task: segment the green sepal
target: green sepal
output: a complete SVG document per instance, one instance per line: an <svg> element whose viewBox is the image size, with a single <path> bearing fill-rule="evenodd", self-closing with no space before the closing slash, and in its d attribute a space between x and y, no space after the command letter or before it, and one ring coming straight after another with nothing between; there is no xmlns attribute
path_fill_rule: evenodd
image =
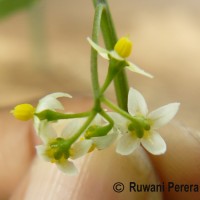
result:
<svg viewBox="0 0 200 200"><path fill-rule="evenodd" d="M59 137L54 139L48 144L48 152L52 155L55 160L59 160L63 157L67 159L69 156L69 150L71 146L71 142L70 140L66 140L63 138Z"/></svg>
<svg viewBox="0 0 200 200"><path fill-rule="evenodd" d="M138 138L142 138L144 134L144 128L140 123L136 123L132 121L133 122L128 125L128 130L132 132L135 132Z"/></svg>
<svg viewBox="0 0 200 200"><path fill-rule="evenodd" d="M50 110L44 110L44 111L37 113L34 114L41 120L54 121L60 118L57 117L59 117L61 113L58 113L54 111Z"/></svg>
<svg viewBox="0 0 200 200"><path fill-rule="evenodd" d="M108 124L110 125L103 126L99 126L95 125L89 127L86 131L85 135L84 135L86 139L90 139L92 137L96 137L108 135L106 134L111 130L112 126L113 125Z"/></svg>
<svg viewBox="0 0 200 200"><path fill-rule="evenodd" d="M137 127L137 129L135 131L138 138L142 138L144 134L144 131L142 127Z"/></svg>

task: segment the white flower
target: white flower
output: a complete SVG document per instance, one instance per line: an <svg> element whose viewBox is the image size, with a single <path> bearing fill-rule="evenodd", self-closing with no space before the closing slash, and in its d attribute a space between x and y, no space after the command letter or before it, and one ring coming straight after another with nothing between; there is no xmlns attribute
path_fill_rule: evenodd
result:
<svg viewBox="0 0 200 200"><path fill-rule="evenodd" d="M104 134L106 135L96 136L92 136L88 138L90 139L85 139L85 141L91 141L92 143L90 151L95 149L101 150L106 148L112 144L115 140L117 138L118 134L112 130L111 130L107 133ZM103 128L108 124L105 120L101 115L97 114L96 116L90 124L88 129L86 130L85 135L92 134L93 131L98 128L102 128L102 134L104 130Z"/></svg>
<svg viewBox="0 0 200 200"><path fill-rule="evenodd" d="M90 44L99 54L100 55L104 58L108 60L111 58L113 58L120 61L125 61L127 65L126 68L130 70L131 71L141 74L150 78L152 78L154 77L150 74L146 72L145 71L134 64L126 60L125 59L125 58L120 56L115 50L109 51L108 50L101 47L95 43L88 37L87 39Z"/></svg>
<svg viewBox="0 0 200 200"><path fill-rule="evenodd" d="M80 141L76 142L73 144L70 143L70 139L78 130L82 124L82 123L83 122L78 119L72 119L66 126L63 130L61 134L57 133L55 129L50 125L52 124L47 124L42 127L43 131L41 138L44 143L45 144L36 146L37 151L40 156L47 161L51 162L56 164L59 169L68 174L73 175L77 173L77 169L73 163L70 159L76 159L86 154L89 150L92 144L92 141L88 140L89 141Z"/></svg>
<svg viewBox="0 0 200 200"><path fill-rule="evenodd" d="M46 96L41 99L40 100L36 108L35 113L38 113L44 111L42 110L47 110L47 109L55 111L56 109L63 110L64 108L62 104L57 100L57 98L64 97L72 98L71 95L67 94L68 93L56 92L58 93L53 93ZM37 117L35 115L34 120L34 126L37 134L40 135L43 131L43 127L47 125L49 122L46 120L41 120Z"/></svg>
<svg viewBox="0 0 200 200"><path fill-rule="evenodd" d="M147 105L144 98L141 93L136 90L131 88L128 95L128 111L131 116L144 120L144 122L149 122L147 123L151 126L145 130L142 138L138 137L134 129L135 128L131 128L131 122L120 115L116 113L110 113L110 115L114 120L117 127L120 131L122 135L117 145L116 151L120 154L125 155L131 154L139 145L141 143L144 148L151 153L155 155L159 155L165 153L166 149L166 144L162 137L161 137L157 131L157 129L163 126L169 122L173 118L177 112L179 108L180 103L171 103L161 107L149 113L148 112Z"/></svg>

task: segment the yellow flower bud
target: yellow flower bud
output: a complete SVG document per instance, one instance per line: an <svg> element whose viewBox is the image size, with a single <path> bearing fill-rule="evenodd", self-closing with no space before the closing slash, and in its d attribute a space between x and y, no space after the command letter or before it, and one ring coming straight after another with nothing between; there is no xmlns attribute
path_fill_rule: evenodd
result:
<svg viewBox="0 0 200 200"><path fill-rule="evenodd" d="M32 118L33 118L34 112L35 112L35 108L30 104L19 104L21 105L17 105L11 112L15 118L23 121L26 121Z"/></svg>
<svg viewBox="0 0 200 200"><path fill-rule="evenodd" d="M115 45L114 49L122 58L126 58L127 57L131 54L132 48L132 43L127 37L123 37L119 39Z"/></svg>

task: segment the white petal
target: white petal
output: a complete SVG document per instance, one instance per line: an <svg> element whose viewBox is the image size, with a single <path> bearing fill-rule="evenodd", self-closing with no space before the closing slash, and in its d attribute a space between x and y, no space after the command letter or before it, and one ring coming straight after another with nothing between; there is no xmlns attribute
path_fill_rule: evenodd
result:
<svg viewBox="0 0 200 200"><path fill-rule="evenodd" d="M147 115L148 111L147 105L145 100L141 93L138 91L132 88L130 88L128 95L128 112L133 116L140 114L144 115L145 116Z"/></svg>
<svg viewBox="0 0 200 200"><path fill-rule="evenodd" d="M117 138L118 134L114 132L109 134L108 134L105 136L96 137L92 137L91 139L95 145L97 149L102 150L100 149L104 149L113 143L116 138Z"/></svg>
<svg viewBox="0 0 200 200"><path fill-rule="evenodd" d="M44 97L40 100L36 109L36 112L40 112L47 109L53 109L51 110L58 109L63 110L64 108L62 104L57 100L57 98L62 97L66 97L71 98L71 95L67 94L68 93L56 92L58 93L53 93L48 95Z"/></svg>
<svg viewBox="0 0 200 200"><path fill-rule="evenodd" d="M129 133L125 134L120 138L120 139L117 145L117 147L116 152L122 155L127 155L131 154L139 145L140 141L140 139L136 137L138 136L133 136L132 134Z"/></svg>
<svg viewBox="0 0 200 200"><path fill-rule="evenodd" d="M179 108L180 104L181 103L172 103L168 104L155 110L156 111L152 111L148 116L148 117L152 122L153 123L152 126L153 130L155 128L159 128L168 123L176 114Z"/></svg>
<svg viewBox="0 0 200 200"><path fill-rule="evenodd" d="M74 164L71 162L67 160L61 163L56 163L58 168L63 172L68 174L69 175L75 175L79 172L78 171Z"/></svg>
<svg viewBox="0 0 200 200"><path fill-rule="evenodd" d="M37 153L39 156L40 157L46 161L50 162L50 158L48 156L47 157L45 153L46 149L46 146L44 145L38 145L34 148L36 148Z"/></svg>
<svg viewBox="0 0 200 200"><path fill-rule="evenodd" d="M85 118L79 118L81 119L76 118L71 120L70 120L63 130L61 134L61 138L62 137L66 139L72 137L81 127L85 121Z"/></svg>
<svg viewBox="0 0 200 200"><path fill-rule="evenodd" d="M36 134L39 135L40 124L41 122L38 117L34 116L34 123L33 123L35 130Z"/></svg>
<svg viewBox="0 0 200 200"><path fill-rule="evenodd" d="M49 124L51 123L45 120L44 120L40 122L39 127L39 131L38 133L40 137L44 143L48 143L49 140L53 138L56 138L57 136L56 132L52 126Z"/></svg>
<svg viewBox="0 0 200 200"><path fill-rule="evenodd" d="M145 149L151 153L151 154L158 155L165 153L166 149L166 144L162 137L156 132L154 131L155 132L150 132L148 135L148 136L142 138L141 141L141 142Z"/></svg>
<svg viewBox="0 0 200 200"><path fill-rule="evenodd" d="M90 125L103 125L103 122L105 122L104 118L99 114L97 114L93 120Z"/></svg>
<svg viewBox="0 0 200 200"><path fill-rule="evenodd" d="M108 60L109 60L109 56L108 55L109 53L110 52L105 49L101 47L95 43L88 37L87 39L91 46L104 58Z"/></svg>
<svg viewBox="0 0 200 200"><path fill-rule="evenodd" d="M76 159L86 154L89 150L92 145L92 141L90 140L82 140L80 141L79 141L74 144L73 145L70 150L70 158L75 159Z"/></svg>
<svg viewBox="0 0 200 200"><path fill-rule="evenodd" d="M136 65L130 62L126 62L129 64L125 67L128 68L130 71L135 72L142 75L146 76L150 78L152 78L154 77L150 74L146 72L142 69L140 68Z"/></svg>
<svg viewBox="0 0 200 200"><path fill-rule="evenodd" d="M114 126L118 129L119 129L120 133L123 134L127 132L128 130L127 126L129 121L125 118L123 117L119 114L115 112L108 112L107 114L112 118L114 122Z"/></svg>
<svg viewBox="0 0 200 200"><path fill-rule="evenodd" d="M55 92L57 93L53 93L46 96L47 97L48 96L52 96L50 97L56 98L65 97L72 98L72 96L70 94L61 92Z"/></svg>
<svg viewBox="0 0 200 200"><path fill-rule="evenodd" d="M117 60L121 60L119 61L126 60L120 56L117 52L113 50L113 51L110 52L110 55L111 57L116 59Z"/></svg>

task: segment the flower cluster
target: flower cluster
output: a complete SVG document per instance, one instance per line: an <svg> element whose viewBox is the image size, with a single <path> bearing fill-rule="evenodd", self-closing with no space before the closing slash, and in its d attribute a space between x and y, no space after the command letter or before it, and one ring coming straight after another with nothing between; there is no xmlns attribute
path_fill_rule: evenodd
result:
<svg viewBox="0 0 200 200"><path fill-rule="evenodd" d="M58 125L56 128L56 121L49 121L48 118L44 119L40 119L38 113L41 113L46 110L55 112L58 108L60 111L64 107L57 98L62 97L72 98L69 94L63 93L55 93L48 95L40 100L38 105L35 109L34 120L34 125L37 133L44 144L36 146L37 151L40 156L47 161L54 163L58 166L59 169L68 174L76 174L77 170L73 162L73 160L78 158L96 149L99 150L106 148L116 141L116 152L122 155L129 155L141 144L147 151L155 155L163 154L166 150L166 145L164 141L157 131L157 129L166 124L174 117L177 112L179 107L179 103L172 103L159 108L152 112L148 113L147 105L143 96L136 89L130 88L128 96L128 110L130 117L123 116L119 113L115 112L107 112L108 116L114 121L113 125L109 128L109 123L101 114L96 114L89 123L85 126L89 117L86 117L62 120L62 124L65 124L61 131ZM30 107L26 104L22 104L14 108L12 112L16 118L21 119L21 116L28 116L27 121L30 117Z"/></svg>
<svg viewBox="0 0 200 200"><path fill-rule="evenodd" d="M101 47L89 38L87 39L95 51L105 58L109 60L109 68L108 73L102 88L97 87L94 102L94 106L89 112L79 113L64 113L64 105L57 99L61 97L72 98L69 94L60 92L49 94L40 100L36 108L29 104L22 104L17 106L11 111L15 118L25 121L34 118L34 125L37 135L41 138L42 144L36 147L38 154L46 161L56 164L61 171L70 174L76 174L77 170L74 164L73 160L81 157L95 150L102 150L108 147L114 142L116 142L116 152L122 155L130 155L141 144L148 152L155 155L165 154L166 148L165 142L158 132L158 129L168 123L175 115L179 108L179 103L172 103L159 108L151 112L148 112L146 101L140 92L135 89L130 88L128 95L127 112L123 110L104 97L104 92L115 77L123 68L127 68L132 71L151 78L153 76L125 59L131 54L132 44L128 38L122 37L116 44L113 50L109 51ZM115 112L106 112L101 105L103 103Z"/></svg>

